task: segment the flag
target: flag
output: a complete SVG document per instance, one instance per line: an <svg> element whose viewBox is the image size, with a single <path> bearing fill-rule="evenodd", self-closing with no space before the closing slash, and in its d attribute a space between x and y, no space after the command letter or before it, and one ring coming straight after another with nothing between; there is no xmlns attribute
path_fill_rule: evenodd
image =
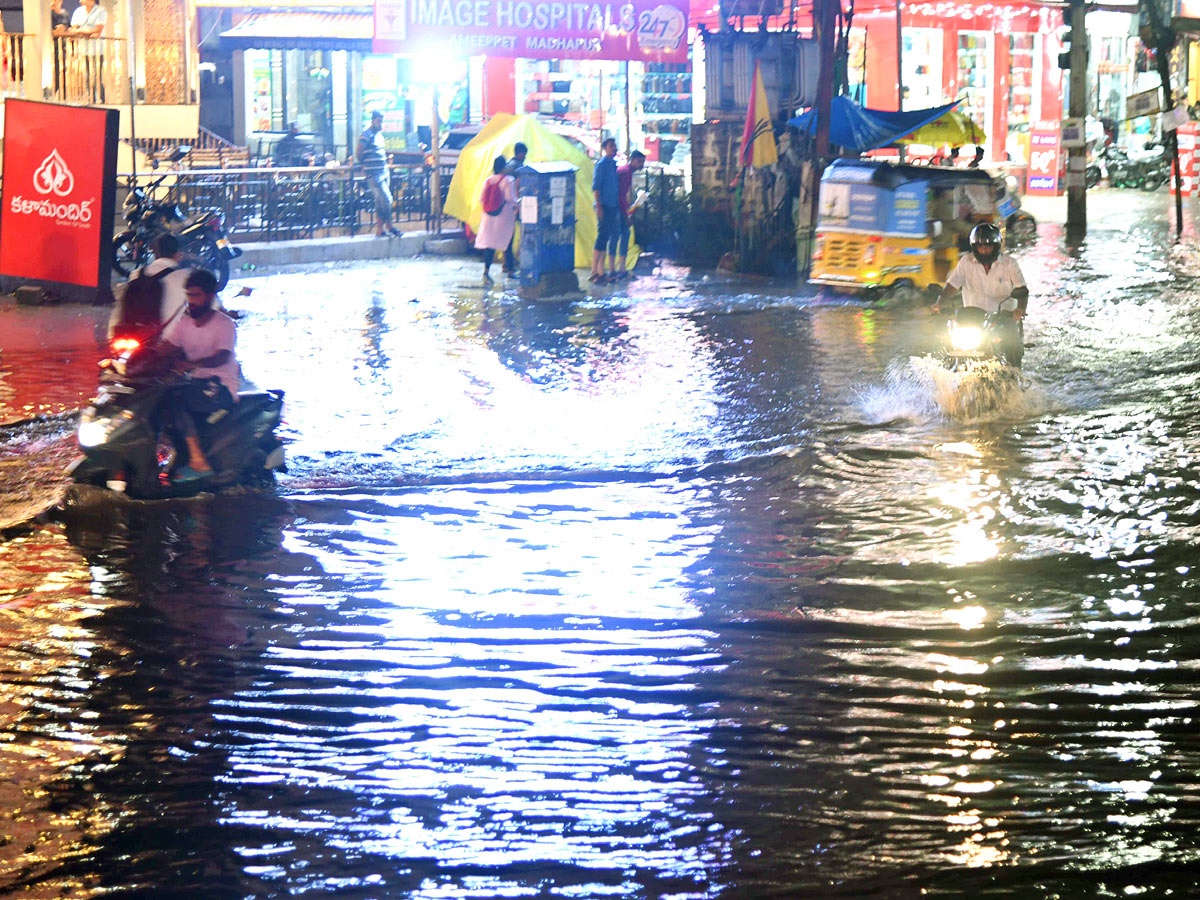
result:
<svg viewBox="0 0 1200 900"><path fill-rule="evenodd" d="M766 93L758 62L756 60L753 77L751 95L742 141L740 160L742 167L762 168L777 163L778 156Z"/></svg>

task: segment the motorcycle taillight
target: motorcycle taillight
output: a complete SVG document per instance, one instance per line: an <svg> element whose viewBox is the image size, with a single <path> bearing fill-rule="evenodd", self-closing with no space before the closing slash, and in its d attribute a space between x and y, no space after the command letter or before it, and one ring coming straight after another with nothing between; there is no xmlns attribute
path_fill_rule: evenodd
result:
<svg viewBox="0 0 1200 900"><path fill-rule="evenodd" d="M111 343L111 348L114 353L119 356L131 353L140 347L140 342L136 338L128 337L123 338L117 337Z"/></svg>

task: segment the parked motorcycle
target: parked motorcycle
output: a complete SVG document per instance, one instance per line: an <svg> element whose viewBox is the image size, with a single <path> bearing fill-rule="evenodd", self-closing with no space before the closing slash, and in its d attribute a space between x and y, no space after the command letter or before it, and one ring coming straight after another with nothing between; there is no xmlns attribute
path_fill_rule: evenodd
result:
<svg viewBox="0 0 1200 900"><path fill-rule="evenodd" d="M172 173L166 172L144 187L132 186L124 203L124 220L129 227L115 238L113 244L113 266L122 276L129 277L134 270L145 265L153 258L151 248L154 238L165 231L173 232L179 240L181 252L186 261L210 270L217 276L219 291L228 283L230 261L241 255L242 251L230 243L224 229L223 217L218 212L207 212L188 222L183 210L176 204L155 199L155 192ZM184 146L175 149L167 158L169 162L177 162L186 156L191 148Z"/></svg>
<svg viewBox="0 0 1200 900"><path fill-rule="evenodd" d="M1020 196L1014 191L1010 191L1007 177L997 177L996 182L996 203L998 212L1005 224L1005 232L1009 239L1015 242L1029 241L1037 237L1037 223L1035 217L1021 208Z"/></svg>
<svg viewBox="0 0 1200 900"><path fill-rule="evenodd" d="M1155 191L1168 181L1170 174L1170 166L1159 145L1151 143L1143 150L1131 154L1115 144L1109 144L1097 152L1095 161L1085 169L1085 179L1088 189L1095 186L1106 176L1111 187L1124 188L1137 188L1148 191Z"/></svg>
<svg viewBox="0 0 1200 900"><path fill-rule="evenodd" d="M282 417L283 391L240 394L232 409L198 422L199 441L214 471L213 477L183 485L172 484L169 477L179 461L173 458L160 460L157 421L160 408L171 391L186 377L171 372L159 355L129 336L119 335L113 339L114 357L101 362L100 389L91 404L81 414L77 437L81 453L67 471L76 484L90 485L144 500L185 496L234 484L272 481L274 472L284 470L284 448L273 432Z"/></svg>

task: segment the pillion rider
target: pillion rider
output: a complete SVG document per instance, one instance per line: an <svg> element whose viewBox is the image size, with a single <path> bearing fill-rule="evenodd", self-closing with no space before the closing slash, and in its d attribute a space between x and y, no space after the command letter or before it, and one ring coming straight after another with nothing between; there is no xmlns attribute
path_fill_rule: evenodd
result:
<svg viewBox="0 0 1200 900"><path fill-rule="evenodd" d="M983 308L989 314L1010 313L1012 324L1006 328L1002 347L1006 361L1019 366L1023 352L1023 320L1027 308L1029 291L1019 265L1010 255L1001 252L1001 232L994 223L981 223L972 229L969 239L971 253L961 255L956 266L947 279L936 304L940 307L950 306L961 292L963 306Z"/></svg>

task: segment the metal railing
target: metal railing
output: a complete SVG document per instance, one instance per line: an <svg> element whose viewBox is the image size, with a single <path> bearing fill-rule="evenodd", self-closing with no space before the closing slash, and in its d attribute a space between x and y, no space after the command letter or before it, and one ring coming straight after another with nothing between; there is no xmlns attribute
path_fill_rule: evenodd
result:
<svg viewBox="0 0 1200 900"><path fill-rule="evenodd" d="M54 99L59 102L80 105L122 104L128 102L128 79L125 55L125 40L117 38L98 38L69 35L59 35L52 38L51 57Z"/></svg>
<svg viewBox="0 0 1200 900"><path fill-rule="evenodd" d="M191 218L210 211L222 214L228 234L242 240L288 240L361 233L374 229L377 224L374 198L360 169L345 166L333 168L258 168L181 170L170 174L160 190L166 192L160 199L180 205ZM422 223L427 230L434 230L430 191L431 171L423 166L389 166L394 223ZM158 173L139 175L138 182L144 184ZM129 186L131 176L120 176L122 186ZM443 173L443 192L448 185L450 173Z"/></svg>
<svg viewBox="0 0 1200 900"><path fill-rule="evenodd" d="M0 37L0 96L9 97L25 97L25 38L32 36L22 33L2 33Z"/></svg>

